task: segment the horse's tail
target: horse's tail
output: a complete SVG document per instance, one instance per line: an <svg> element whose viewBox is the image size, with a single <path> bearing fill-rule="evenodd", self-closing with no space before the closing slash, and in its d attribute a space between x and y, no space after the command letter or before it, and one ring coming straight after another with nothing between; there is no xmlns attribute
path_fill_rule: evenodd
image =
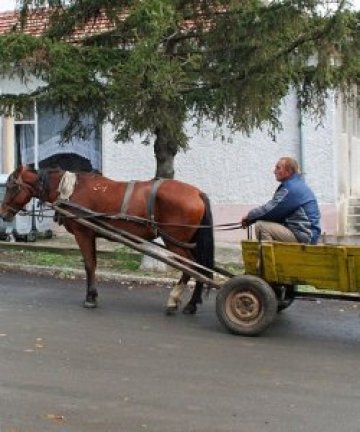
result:
<svg viewBox="0 0 360 432"><path fill-rule="evenodd" d="M201 193L201 197L205 205L205 209L201 223L204 227L200 227L195 234L193 240L196 244L194 251L194 257L197 263L201 265L210 269L214 269L214 245L213 222L212 212L210 202L208 197L205 193ZM213 276L212 272L203 271L204 275L210 278L214 277Z"/></svg>

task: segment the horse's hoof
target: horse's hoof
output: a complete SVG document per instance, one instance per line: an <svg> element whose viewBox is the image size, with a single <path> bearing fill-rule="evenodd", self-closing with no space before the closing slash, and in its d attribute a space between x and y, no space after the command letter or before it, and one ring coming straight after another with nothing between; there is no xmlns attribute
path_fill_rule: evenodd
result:
<svg viewBox="0 0 360 432"><path fill-rule="evenodd" d="M85 300L83 304L84 309L85 308L92 309L97 308L98 304L97 306L97 301L91 301Z"/></svg>
<svg viewBox="0 0 360 432"><path fill-rule="evenodd" d="M177 305L173 306L168 306L165 311L165 314L168 316L174 315L177 311L178 309Z"/></svg>
<svg viewBox="0 0 360 432"><path fill-rule="evenodd" d="M197 310L197 306L189 303L184 308L182 312L184 313L182 314L190 315L195 314Z"/></svg>

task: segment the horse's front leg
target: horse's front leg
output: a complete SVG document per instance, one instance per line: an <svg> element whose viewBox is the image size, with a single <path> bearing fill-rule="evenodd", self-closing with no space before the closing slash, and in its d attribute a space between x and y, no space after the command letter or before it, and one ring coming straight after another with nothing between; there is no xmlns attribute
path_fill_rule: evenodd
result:
<svg viewBox="0 0 360 432"><path fill-rule="evenodd" d="M74 233L75 237L78 244L82 254L84 261L85 270L86 274L86 280L87 286L86 297L83 306L86 308L97 308L97 301L98 293L95 284L96 256L96 243L95 236L91 230L80 230Z"/></svg>

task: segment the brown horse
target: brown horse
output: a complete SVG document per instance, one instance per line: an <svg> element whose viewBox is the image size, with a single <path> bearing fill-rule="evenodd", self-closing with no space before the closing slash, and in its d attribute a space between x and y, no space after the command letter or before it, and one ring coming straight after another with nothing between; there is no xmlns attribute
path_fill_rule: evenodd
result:
<svg viewBox="0 0 360 432"><path fill-rule="evenodd" d="M86 208L98 214L117 214L126 200L126 215L148 220L150 206L152 223L141 224L131 220L119 219L108 219L108 223L117 229L121 229L147 240L153 240L160 233L167 248L171 251L212 270L214 263L214 248L211 207L207 196L194 186L171 179L164 179L154 191L154 181L141 181L133 183L129 194L129 183L114 181L99 174L91 173L77 173L73 190L70 194L69 202ZM0 217L9 222L34 196L43 202L56 203L59 198L59 191L65 172L60 170L33 170L21 165L9 176L6 186L6 193L0 209ZM95 284L96 254L96 239L100 234L87 227L80 225L75 219L67 218L63 223L68 232L74 235L83 256L87 280L87 288L84 306L90 308L96 307L98 294ZM178 283L169 295L166 312L170 314L176 311L180 302L182 292L191 277L183 273ZM203 283L197 281L191 299L182 311L191 315L197 311L197 304L202 303L202 293ZM187 247L191 243L195 244L193 248ZM203 271L209 277L209 272Z"/></svg>

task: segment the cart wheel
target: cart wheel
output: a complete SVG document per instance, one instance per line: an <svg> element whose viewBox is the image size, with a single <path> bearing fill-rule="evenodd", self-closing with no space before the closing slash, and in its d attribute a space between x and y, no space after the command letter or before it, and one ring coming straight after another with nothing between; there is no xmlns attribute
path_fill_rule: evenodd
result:
<svg viewBox="0 0 360 432"><path fill-rule="evenodd" d="M235 277L226 282L219 292L216 298L216 312L219 319L226 329L233 333L241 335L254 336L260 334L269 326L276 316L278 306L276 296L271 286L262 279L255 276L246 275Z"/></svg>

